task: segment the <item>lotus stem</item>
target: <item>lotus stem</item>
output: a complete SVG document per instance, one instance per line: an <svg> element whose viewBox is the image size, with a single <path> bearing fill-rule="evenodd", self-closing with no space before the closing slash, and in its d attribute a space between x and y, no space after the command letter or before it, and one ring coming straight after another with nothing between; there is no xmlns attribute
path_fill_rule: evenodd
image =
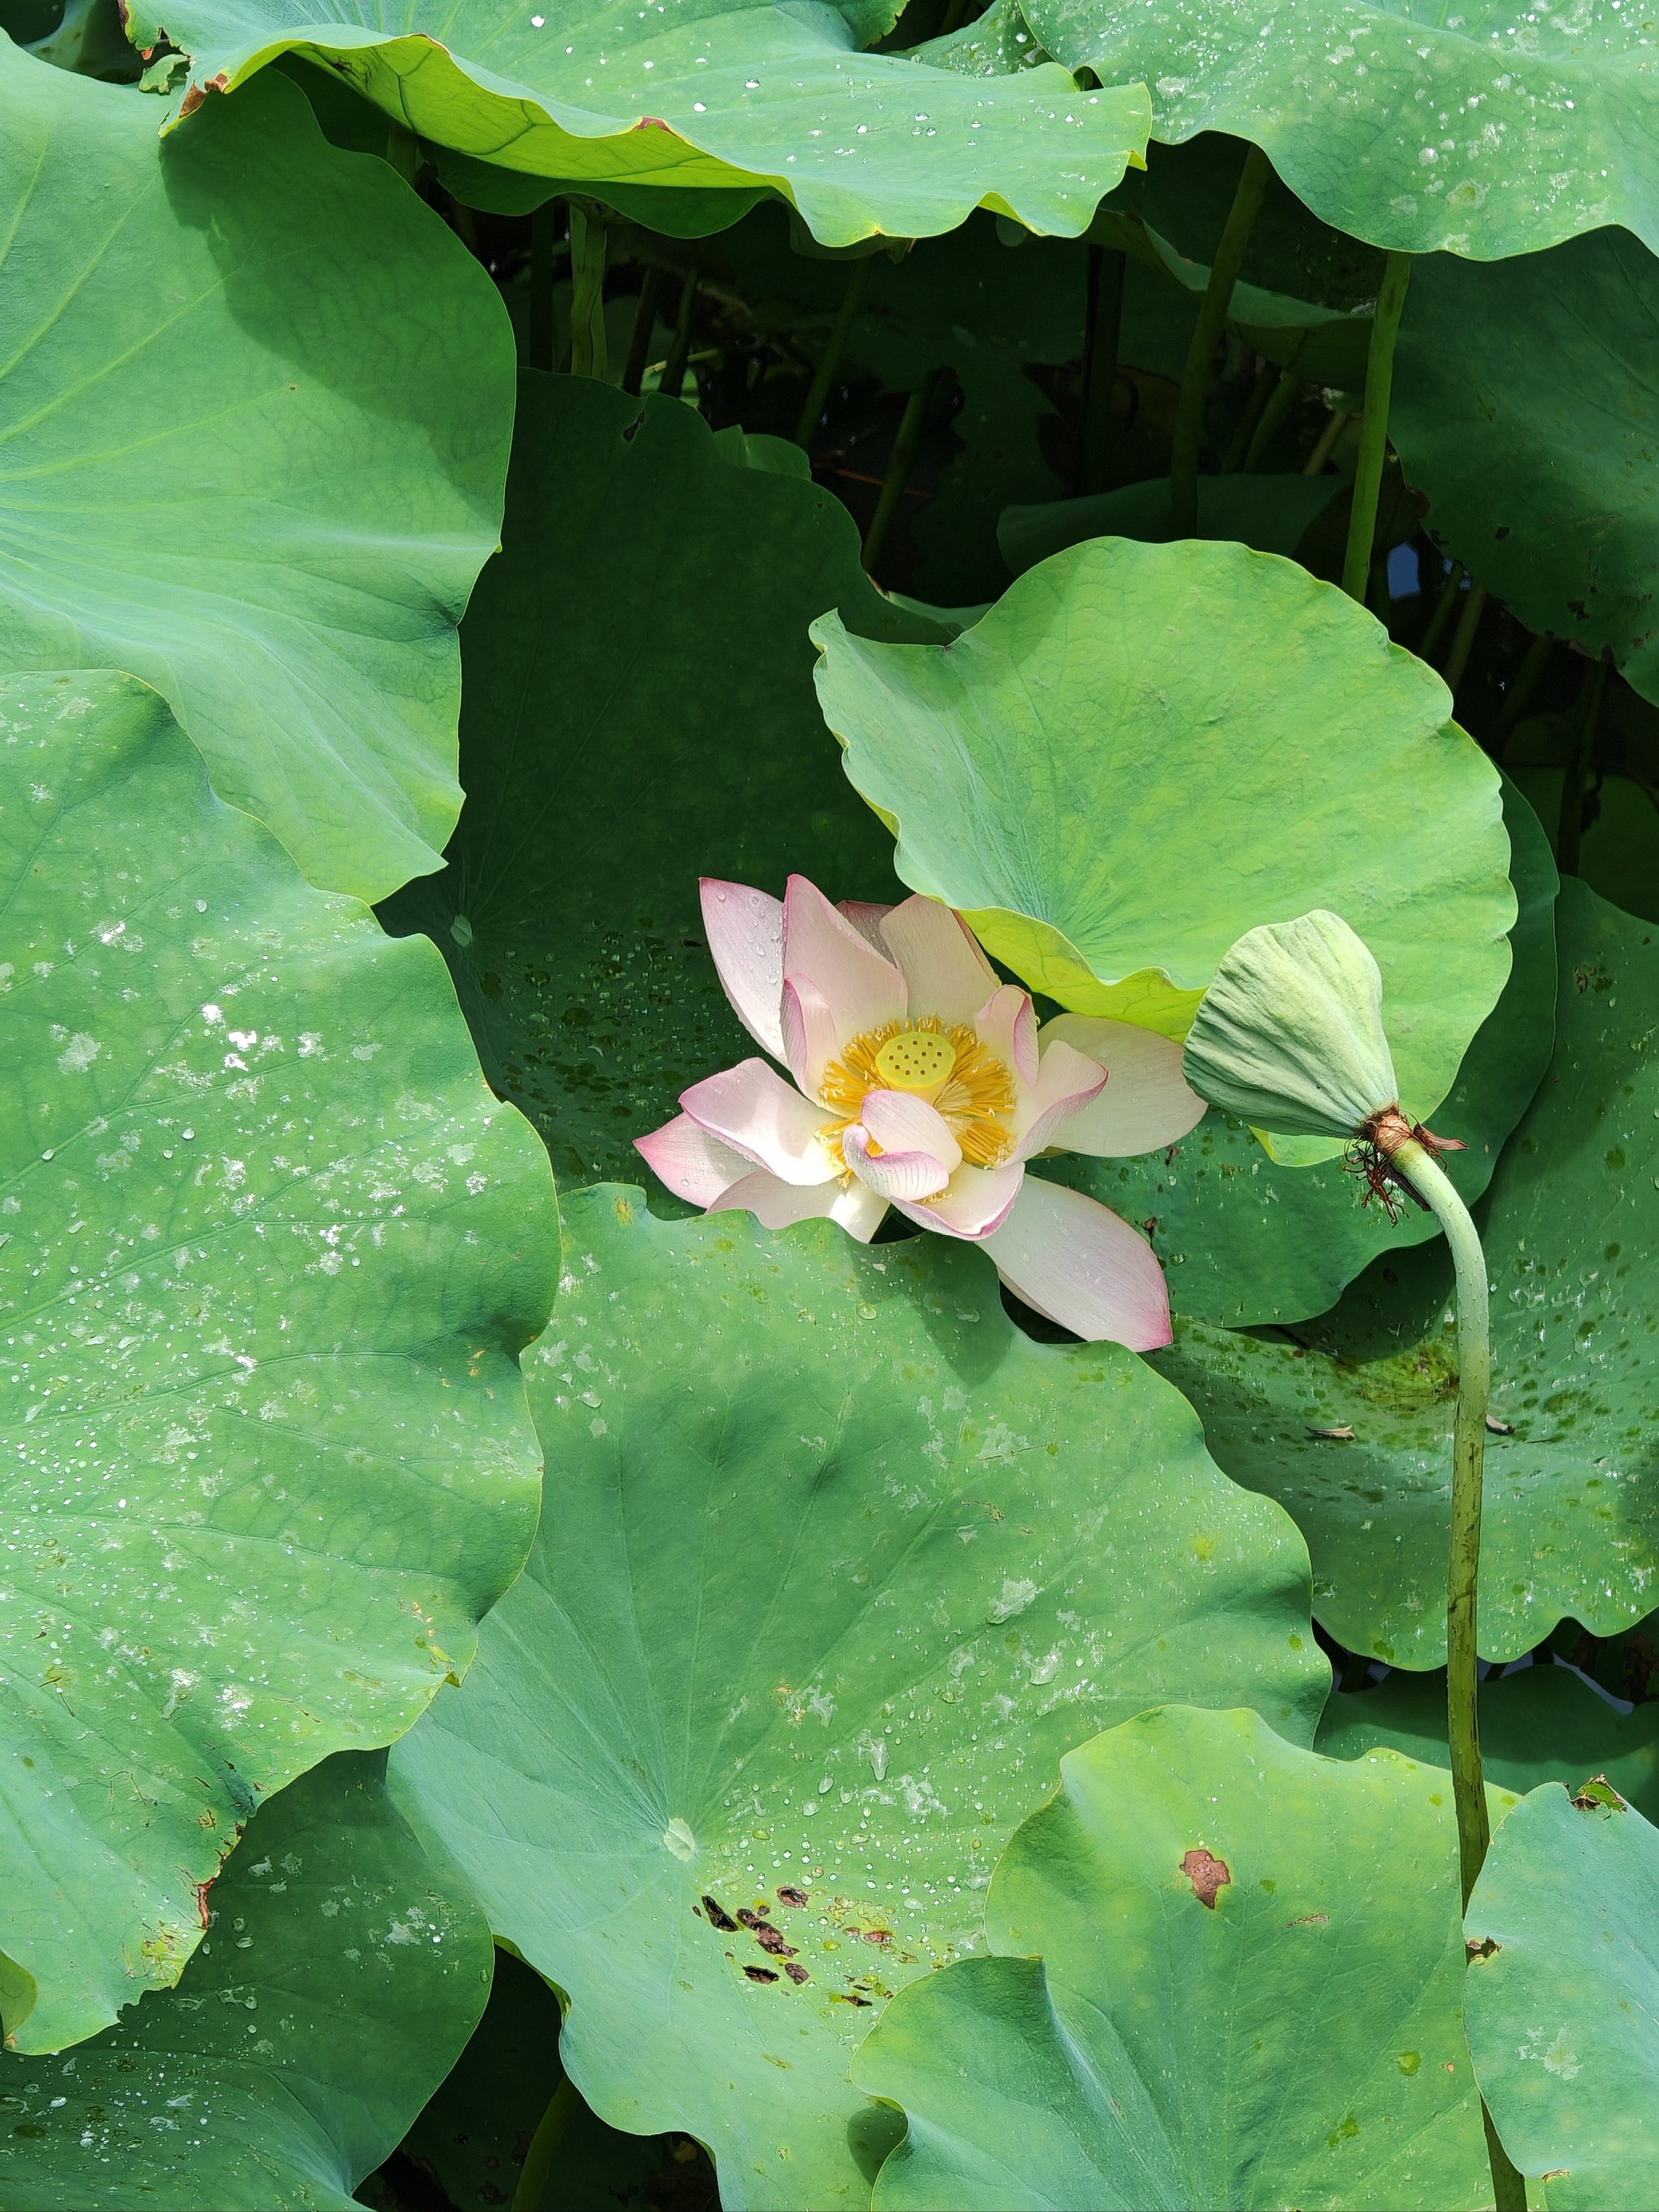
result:
<svg viewBox="0 0 1659 2212"><path fill-rule="evenodd" d="M1411 1133L1395 1142L1379 1130L1378 1141L1394 1165L1435 1214L1451 1252L1455 1271L1459 1378L1454 1433L1451 1528L1448 1578L1447 1655L1449 1747L1458 1838L1462 1899L1466 1908L1490 1844L1491 1831L1479 1735L1477 1630L1478 1584L1486 1436L1491 1381L1489 1283L1480 1240L1467 1206L1431 1152ZM1525 2183L1504 2149L1483 2103L1483 2116L1498 2212L1526 2212ZM1407 1124L1396 1114L1393 1122L1403 1131Z"/></svg>
<svg viewBox="0 0 1659 2212"><path fill-rule="evenodd" d="M608 368L604 294L607 246L607 225L597 209L586 201L572 198L569 203L572 279L570 373L605 380Z"/></svg>
<svg viewBox="0 0 1659 2212"><path fill-rule="evenodd" d="M1549 633L1540 633L1533 637L1517 672L1509 687L1498 720L1498 732L1500 741L1506 741L1534 698L1555 643Z"/></svg>
<svg viewBox="0 0 1659 2212"><path fill-rule="evenodd" d="M1198 478L1206 402L1216 346L1226 323L1234 289L1254 223L1273 172L1266 154L1257 146L1249 148L1234 199L1217 249L1188 350L1178 400L1171 463L1171 508L1173 532L1177 538L1196 536L1198 523Z"/></svg>
<svg viewBox="0 0 1659 2212"><path fill-rule="evenodd" d="M627 395L639 397L655 326L657 307L662 288L663 270L654 264L645 268L620 386Z"/></svg>
<svg viewBox="0 0 1659 2212"><path fill-rule="evenodd" d="M673 335L659 381L659 392L674 398L682 398L684 376L690 356L692 323L697 292L697 271L695 265L687 272L683 284Z"/></svg>
<svg viewBox="0 0 1659 2212"><path fill-rule="evenodd" d="M1089 252L1087 309L1083 375L1082 424L1076 489L1085 495L1106 489L1110 440L1111 411L1116 383L1127 256L1124 251L1092 246Z"/></svg>
<svg viewBox="0 0 1659 2212"><path fill-rule="evenodd" d="M1455 561L1445 575L1442 587L1416 650L1418 657L1426 662L1431 662L1447 627L1461 603L1461 592L1466 573L1462 564Z"/></svg>
<svg viewBox="0 0 1659 2212"><path fill-rule="evenodd" d="M1282 372L1276 387L1252 432L1241 464L1241 472L1249 473L1256 471L1268 447L1284 422L1303 389L1302 380L1288 368Z"/></svg>
<svg viewBox="0 0 1659 2212"><path fill-rule="evenodd" d="M555 246L555 202L550 199L534 210L531 217L530 291L526 325L526 352L529 367L550 372L554 368L554 325L553 305Z"/></svg>
<svg viewBox="0 0 1659 2212"><path fill-rule="evenodd" d="M1370 566L1382 478L1384 469L1395 343L1411 271L1411 255L1394 251L1387 254L1369 345L1363 415L1341 586L1353 599L1363 603Z"/></svg>
<svg viewBox="0 0 1659 2212"><path fill-rule="evenodd" d="M850 331L860 309L875 258L866 254L855 261L843 296L811 381L794 434L794 443L810 453L829 391L843 358Z"/></svg>
<svg viewBox="0 0 1659 2212"><path fill-rule="evenodd" d="M1352 418L1352 410L1340 407L1333 412L1302 470L1304 477L1316 477L1322 475L1343 431Z"/></svg>
<svg viewBox="0 0 1659 2212"><path fill-rule="evenodd" d="M1486 586L1473 582L1465 600L1442 673L1449 690L1455 696L1462 681L1487 599Z"/></svg>
<svg viewBox="0 0 1659 2212"><path fill-rule="evenodd" d="M556 2155L570 2121L580 2109L580 2096L568 2076L562 2076L547 2106L528 2146L512 2200L511 2212L541 2212Z"/></svg>
<svg viewBox="0 0 1659 2212"><path fill-rule="evenodd" d="M1576 875L1579 872L1585 792L1592 763L1607 677L1606 659L1597 659L1587 672L1578 707L1571 750L1563 781L1556 843L1557 865L1561 873Z"/></svg>
<svg viewBox="0 0 1659 2212"><path fill-rule="evenodd" d="M888 469L863 547L862 564L867 574L873 574L899 501L907 486L941 372L936 369L929 373L908 398L896 431Z"/></svg>

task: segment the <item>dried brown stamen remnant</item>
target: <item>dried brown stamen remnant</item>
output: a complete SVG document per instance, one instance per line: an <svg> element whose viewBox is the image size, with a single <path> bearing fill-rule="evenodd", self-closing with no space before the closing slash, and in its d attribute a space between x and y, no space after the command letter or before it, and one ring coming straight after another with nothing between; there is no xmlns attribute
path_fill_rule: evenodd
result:
<svg viewBox="0 0 1659 2212"><path fill-rule="evenodd" d="M1420 1123L1413 1123L1395 1103L1373 1115L1357 1133L1345 1159L1349 1171L1360 1176L1368 1186L1360 1203L1367 1206L1375 1196L1394 1222L1401 1218L1401 1193L1425 1211L1431 1210L1405 1173L1395 1163L1395 1156L1406 1143L1416 1142L1432 1156L1468 1148L1462 1140L1439 1137Z"/></svg>
<svg viewBox="0 0 1659 2212"><path fill-rule="evenodd" d="M1231 1884L1232 1877L1226 1863L1203 1847L1195 1847L1186 1851L1181 1864L1181 1871L1190 1881L1198 1901L1208 1910L1215 1910L1218 1893L1222 1887Z"/></svg>

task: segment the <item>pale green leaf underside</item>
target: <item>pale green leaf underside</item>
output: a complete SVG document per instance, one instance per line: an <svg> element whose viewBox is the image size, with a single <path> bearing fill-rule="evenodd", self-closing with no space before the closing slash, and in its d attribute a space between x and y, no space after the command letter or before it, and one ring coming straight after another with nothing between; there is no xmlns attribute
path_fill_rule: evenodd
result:
<svg viewBox="0 0 1659 2212"><path fill-rule="evenodd" d="M521 1118L489 1097L441 962L424 941L387 941L357 902L310 890L270 835L211 795L198 757L155 695L131 678L98 674L14 678L0 693L0 2004L9 2037L33 2050L89 2035L148 1986L173 1982L200 1935L196 1884L212 1876L258 1800L337 1747L391 1741L472 1654L477 1621L514 1575L535 1526L538 1460L515 1358L546 1315L557 1245L546 1159Z"/></svg>
<svg viewBox="0 0 1659 2212"><path fill-rule="evenodd" d="M341 1753L293 1784L264 1810L210 1899L213 1923L176 1990L149 1992L114 2027L60 2058L0 2057L0 2212L354 2212L356 2186L395 2148L471 2033L489 1990L493 1952L483 1915L460 1884L430 1863L386 1796L380 1757Z"/></svg>
<svg viewBox="0 0 1659 2212"><path fill-rule="evenodd" d="M1659 1414L1659 954L1652 926L1633 921L1568 878L1558 904L1560 971L1556 1053L1539 1091L1498 1163L1481 1223L1493 1290L1493 1411L1515 1431L1487 1437L1480 1620L1481 1652L1492 1658L1516 1658L1569 1615L1601 1635L1624 1628L1651 1608L1659 1564L1659 1466L1652 1444ZM1431 1300L1427 1323L1395 1294L1375 1285L1368 1299L1299 1333L1300 1343L1188 1325L1158 1364L1200 1410L1211 1448L1235 1478L1280 1499L1306 1533L1314 1559L1316 1613L1349 1648L1424 1669L1443 1658L1445 1554L1455 1366L1449 1317ZM1310 1431L1350 1425L1354 1439L1333 1442Z"/></svg>
<svg viewBox="0 0 1659 2212"><path fill-rule="evenodd" d="M1193 2206L1294 2205L1441 2212L1489 2202L1480 2120L1458 2019L1463 1970L1449 1776L1382 1751L1350 1765L1283 1743L1251 1712L1151 1711L1089 1741L1064 1760L1062 1790L1013 1835L993 1877L987 1918L992 1955L958 1963L901 1993L854 2061L860 2085L907 2110L910 2138L885 2164L874 2197L878 2212L1186 2212Z"/></svg>
<svg viewBox="0 0 1659 2212"><path fill-rule="evenodd" d="M1659 562L1659 480L1653 465L1659 417L1652 368L1659 318L1659 260L1625 232L1611 229L1490 268L1439 256L1414 270L1401 332L1389 427L1409 480L1429 495L1428 526L1526 624L1597 652L1608 647L1631 682L1650 699L1659 698L1659 642L1655 635L1652 579Z"/></svg>
<svg viewBox="0 0 1659 2212"><path fill-rule="evenodd" d="M1452 12L1437 0L1033 0L1024 12L1046 49L1072 68L1091 65L1106 83L1139 80L1152 88L1154 137L1177 142L1214 129L1261 143L1285 181L1327 222L1378 246L1419 253L1442 248L1481 260L1522 253L1606 225L1622 224L1659 250L1659 21L1641 8L1595 0L1564 10L1537 1L1473 0Z"/></svg>
<svg viewBox="0 0 1659 2212"><path fill-rule="evenodd" d="M496 543L511 422L514 368L508 323L485 272L384 164L332 150L296 88L272 74L231 112L216 103L190 133L158 143L159 102L35 62L0 40L0 272L9 334L0 347L0 668L120 665L164 694L204 755L220 794L268 824L314 883L373 899L435 866L457 814L458 621L478 570Z"/></svg>
<svg viewBox="0 0 1659 2212"><path fill-rule="evenodd" d="M426 140L604 195L607 185L699 189L769 185L790 199L822 242L839 246L876 233L916 237L953 229L976 204L1008 213L1036 231L1076 236L1146 144L1149 105L1142 85L1084 92L1054 64L988 78L901 56L860 52L855 11L820 0L679 0L620 15L600 0L562 0L538 15L516 0L167 0L166 6L133 8L134 35L148 43L161 27L193 57L185 106L200 100L204 86L226 90L284 51L334 69Z"/></svg>
<svg viewBox="0 0 1659 2212"><path fill-rule="evenodd" d="M1551 2212L1642 2212L1659 2200L1659 1836L1637 1809L1577 1808L1561 1787L1550 1783L1532 1792L1503 1825L1471 1899L1466 1923L1471 1941L1495 1941L1496 1953L1472 1963L1466 2005L1469 2039L1482 2088L1510 2156L1528 2175L1548 2175L1542 2191Z"/></svg>
<svg viewBox="0 0 1659 2212"><path fill-rule="evenodd" d="M1023 574L981 621L946 647L872 644L848 636L834 616L817 624L819 697L855 787L898 830L897 869L906 883L967 912L991 949L1028 982L1080 1011L1121 1018L1182 1037L1224 951L1249 928L1326 906L1369 944L1384 975L1386 1016L1405 1104L1424 1117L1448 1094L1468 1042L1498 999L1510 963L1506 933L1516 915L1497 771L1449 720L1445 687L1346 596L1290 562L1226 542L1152 546L1109 538L1071 548Z"/></svg>
<svg viewBox="0 0 1659 2212"><path fill-rule="evenodd" d="M639 2132L682 2127L712 2147L726 2207L867 2205L871 2150L891 2139L845 2077L848 2056L889 1991L977 1941L986 1879L1003 1838L1053 1785L1060 1754L1103 1724L1172 1694L1249 1702L1304 1741L1325 1674L1307 1628L1300 1548L1290 1529L1217 1477L1187 1407L1117 1347L1040 1347L1011 1328L982 1255L935 1237L866 1249L826 1223L772 1237L741 1214L667 1224L647 1215L640 1194L606 1186L566 1202L566 1273L552 1328L526 1364L550 1483L542 1534L525 1575L485 1626L479 1664L397 1751L393 1787L468 1874L498 1933L570 1996L563 2047L574 2080L606 2121ZM798 1986L747 1926L722 1929L704 1901L768 1915L808 1978Z"/></svg>

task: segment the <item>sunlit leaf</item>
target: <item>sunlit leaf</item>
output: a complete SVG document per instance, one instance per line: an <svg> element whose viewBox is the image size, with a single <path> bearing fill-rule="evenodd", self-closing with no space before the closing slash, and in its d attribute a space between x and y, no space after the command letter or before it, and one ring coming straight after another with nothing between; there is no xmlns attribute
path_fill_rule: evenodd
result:
<svg viewBox="0 0 1659 2212"><path fill-rule="evenodd" d="M517 1571L537 1518L538 1456L514 1357L546 1316L557 1243L546 1164L530 1129L488 1096L441 965L424 941L388 942L357 902L310 890L270 835L211 795L199 759L156 696L131 678L94 674L15 678L0 695L0 1364L3 1376L0 1676L6 1819L0 1829L0 2013L15 2046L45 2050L92 2033L148 1986L172 1984L201 1936L198 1899L260 1799L338 1747L390 1741L471 1659L477 1620Z"/></svg>
<svg viewBox="0 0 1659 2212"><path fill-rule="evenodd" d="M825 1223L773 1237L738 1214L667 1224L647 1213L641 1194L610 1186L567 1200L566 1271L553 1327L526 1370L550 1471L547 1508L531 1565L488 1624L479 1665L396 1754L398 1799L457 1856L502 1937L569 1996L563 2057L576 2086L606 2121L643 2133L683 2128L713 2148L727 2208L864 2205L888 2120L847 2084L847 2057L890 1991L977 1941L986 1880L1003 1837L1054 1784L1060 1754L1103 1724L1172 1695L1255 1704L1283 1732L1306 1741L1326 1674L1308 1626L1299 1547L1285 1522L1219 1480L1185 1404L1117 1346L1042 1347L1011 1328L982 1255L937 1237L865 1249Z"/></svg>

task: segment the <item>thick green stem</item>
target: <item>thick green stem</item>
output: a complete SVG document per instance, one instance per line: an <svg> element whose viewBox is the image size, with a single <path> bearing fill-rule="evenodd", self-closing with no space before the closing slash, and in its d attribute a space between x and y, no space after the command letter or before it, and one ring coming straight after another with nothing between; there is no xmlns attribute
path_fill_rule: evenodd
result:
<svg viewBox="0 0 1659 2212"><path fill-rule="evenodd" d="M1455 696L1462 684L1487 599L1486 586L1474 582L1468 592L1443 672L1446 684Z"/></svg>
<svg viewBox="0 0 1659 2212"><path fill-rule="evenodd" d="M540 2212L557 2151L571 2119L580 2109L581 2100L567 2076L562 2079L545 2109L529 2145L512 2200L512 2212Z"/></svg>
<svg viewBox="0 0 1659 2212"><path fill-rule="evenodd" d="M933 370L908 398L896 432L888 469L863 547L862 562L866 573L873 574L892 521L907 486L941 372Z"/></svg>
<svg viewBox="0 0 1659 2212"><path fill-rule="evenodd" d="M645 269L622 377L621 390L633 397L640 394L656 323L656 311L662 287L663 271L654 264Z"/></svg>
<svg viewBox="0 0 1659 2212"><path fill-rule="evenodd" d="M1083 422L1076 489L1084 494L1097 494L1107 489L1111 437L1111 413L1116 383L1127 255L1122 250L1090 247L1082 401Z"/></svg>
<svg viewBox="0 0 1659 2212"><path fill-rule="evenodd" d="M1352 410L1342 407L1333 412L1302 470L1304 477L1316 477L1322 475L1343 431L1352 419Z"/></svg>
<svg viewBox="0 0 1659 2212"><path fill-rule="evenodd" d="M554 319L553 309L556 201L549 200L535 210L531 217L530 290L526 323L526 352L529 367L550 372L554 366Z"/></svg>
<svg viewBox="0 0 1659 2212"><path fill-rule="evenodd" d="M1370 569L1386 450L1395 343L1411 271L1411 255L1392 251L1387 254L1369 346L1364 408L1341 587L1355 600L1364 601Z"/></svg>
<svg viewBox="0 0 1659 2212"><path fill-rule="evenodd" d="M875 256L866 255L855 261L843 297L825 344L796 427L793 441L803 449L810 451L831 384L842 360L850 332L867 289Z"/></svg>
<svg viewBox="0 0 1659 2212"><path fill-rule="evenodd" d="M1477 1616L1485 1443L1492 1381L1488 1275L1479 1236L1464 1202L1430 1150L1413 1136L1389 1149L1393 1163L1434 1212L1454 1261L1459 1376L1454 1431L1451 1527L1448 1574L1447 1656L1449 1745L1459 1849L1461 1893L1465 1910L1489 1846L1491 1832L1479 1736ZM1504 2151L1486 2114L1486 2136L1498 2212L1526 2212L1525 2184Z"/></svg>
<svg viewBox="0 0 1659 2212"><path fill-rule="evenodd" d="M1284 370L1267 406L1253 430L1241 464L1241 472L1255 472L1264 455L1297 399L1303 388L1301 380L1291 370Z"/></svg>
<svg viewBox="0 0 1659 2212"><path fill-rule="evenodd" d="M1253 145L1249 151L1200 304L1184 369L1177 408L1171 463L1171 515L1176 537L1194 537L1197 532L1199 463L1202 444L1206 403L1216 348L1224 329L1250 234L1273 171L1266 154Z"/></svg>
<svg viewBox="0 0 1659 2212"><path fill-rule="evenodd" d="M1442 636L1461 605L1465 571L1461 562L1454 562L1445 577L1440 592L1416 650L1418 657L1426 662L1431 662Z"/></svg>
<svg viewBox="0 0 1659 2212"><path fill-rule="evenodd" d="M659 392L672 398L682 398L684 377L690 356L692 325L697 292L697 272L695 265L684 276L673 335L659 382Z"/></svg>
<svg viewBox="0 0 1659 2212"><path fill-rule="evenodd" d="M574 198L569 203L572 276L570 373L604 380L608 372L607 342L604 313L604 289L607 250L607 228L602 215L591 204Z"/></svg>

